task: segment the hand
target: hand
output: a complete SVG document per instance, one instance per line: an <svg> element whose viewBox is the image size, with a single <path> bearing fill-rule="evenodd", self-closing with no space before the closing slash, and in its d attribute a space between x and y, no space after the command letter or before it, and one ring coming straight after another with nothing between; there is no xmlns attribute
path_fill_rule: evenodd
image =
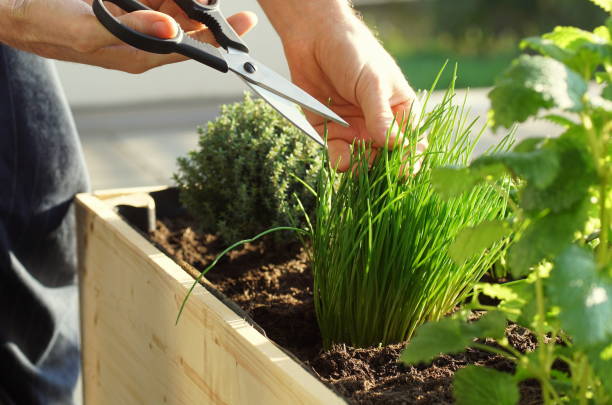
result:
<svg viewBox="0 0 612 405"><path fill-rule="evenodd" d="M300 14L291 19L291 0L276 1L272 0L260 0L282 39L293 82L323 103L331 100L331 108L351 125L348 129L334 123L328 123L328 145L331 162L342 172L348 169L352 144L355 139L369 141L376 148L385 146L387 133L396 115L399 120L408 115L415 99L415 94L394 60L384 49L370 31L354 14L343 0L324 0L325 4L313 5L318 1L312 1L313 7L309 8L303 5L296 5L295 11ZM322 135L324 130L324 119L317 115L307 113L308 119ZM390 138L391 146L397 134L397 128ZM339 5L334 14L333 2ZM425 145L418 145L417 150L422 151ZM285 25L285 21L291 21L291 25ZM279 11L285 5L285 12Z"/></svg>
<svg viewBox="0 0 612 405"><path fill-rule="evenodd" d="M105 29L94 16L91 6L92 0L0 0L0 41L13 47L51 58L93 65L135 73L140 73L157 66L185 60L182 56L176 54L164 55L153 54L136 49L122 42ZM107 3L107 8L126 25L143 33L162 38L170 38L176 35L176 22L190 35L201 41L215 43L212 34L201 24L189 19L181 9L171 0L144 0L141 2L158 11L140 11L125 13L115 5ZM239 35L245 34L257 23L254 13L242 12L227 19Z"/></svg>

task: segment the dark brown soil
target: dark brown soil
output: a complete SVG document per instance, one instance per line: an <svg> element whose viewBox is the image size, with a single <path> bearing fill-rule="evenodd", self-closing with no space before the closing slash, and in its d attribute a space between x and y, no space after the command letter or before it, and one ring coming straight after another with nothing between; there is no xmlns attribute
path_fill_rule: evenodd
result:
<svg viewBox="0 0 612 405"><path fill-rule="evenodd" d="M206 277L215 287L245 310L273 341L291 352L302 361L324 382L355 404L453 404L452 379L455 371L469 364L489 366L502 371L514 372L513 364L501 357L470 348L462 354L440 356L431 365L405 366L397 362L403 348L402 344L366 349L357 349L340 345L328 351L323 351L314 312L312 293L312 278L305 253L297 246L277 250L263 243L249 244L229 254ZM191 223L187 218L159 221L156 231L150 235L153 241L181 264L203 270L225 246L212 235L199 234L190 227ZM506 333L511 343L522 352L535 349L535 340L529 331L516 325L508 326ZM521 385L521 404L541 404L538 383L532 381Z"/></svg>

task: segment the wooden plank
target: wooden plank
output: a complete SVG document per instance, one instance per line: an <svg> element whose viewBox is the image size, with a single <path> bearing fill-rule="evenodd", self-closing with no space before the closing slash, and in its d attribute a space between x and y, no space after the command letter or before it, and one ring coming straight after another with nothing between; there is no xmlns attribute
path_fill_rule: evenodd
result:
<svg viewBox="0 0 612 405"><path fill-rule="evenodd" d="M91 194L101 200L105 200L118 197L125 197L133 194L142 193L149 193L164 190L168 188L167 186L162 185L158 186L152 186L138 187L118 189L109 189L96 191Z"/></svg>
<svg viewBox="0 0 612 405"><path fill-rule="evenodd" d="M86 405L130 404L236 404L271 405L306 404L329 405L346 403L201 286L196 287L177 326L175 320L181 301L194 279L120 219L108 205L93 195L84 194L77 197L77 210L79 241L82 337L83 341L84 395Z"/></svg>

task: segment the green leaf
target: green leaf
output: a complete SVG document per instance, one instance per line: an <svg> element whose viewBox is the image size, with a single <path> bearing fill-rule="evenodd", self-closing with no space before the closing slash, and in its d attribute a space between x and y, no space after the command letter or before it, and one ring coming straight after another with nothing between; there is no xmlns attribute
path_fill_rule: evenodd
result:
<svg viewBox="0 0 612 405"><path fill-rule="evenodd" d="M453 382L454 394L457 401L457 405L514 405L518 403L520 397L518 387L516 382L511 374L502 372L488 368L471 365L457 371Z"/></svg>
<svg viewBox="0 0 612 405"><path fill-rule="evenodd" d="M575 343L579 345L589 345L612 340L612 284L599 278L592 251L573 245L563 251L556 259L547 284L547 292L552 303L560 307L559 317L563 328L573 337Z"/></svg>
<svg viewBox="0 0 612 405"><path fill-rule="evenodd" d="M535 220L529 225L520 238L509 248L508 259L513 277L519 278L527 273L530 268L546 258L550 258L559 253L573 241L574 234L583 228L587 217L589 203L588 199L568 209L560 212L551 212Z"/></svg>
<svg viewBox="0 0 612 405"><path fill-rule="evenodd" d="M529 37L520 42L520 49L525 49L529 48L540 53L545 56L547 56L560 61L564 61L571 58L572 54L555 44L552 40L539 37Z"/></svg>
<svg viewBox="0 0 612 405"><path fill-rule="evenodd" d="M500 300L497 308L505 314L508 319L514 322L518 321L524 312L524 308L533 300L534 294L533 285L525 282L525 279L508 284L490 284L486 283L478 284L477 289L489 297ZM520 323L524 326L529 327L531 320L526 323Z"/></svg>
<svg viewBox="0 0 612 405"><path fill-rule="evenodd" d="M612 396L612 341L608 341L597 344L586 349L586 353L590 363L595 373L600 379L608 394Z"/></svg>
<svg viewBox="0 0 612 405"><path fill-rule="evenodd" d="M556 152L549 148L542 148L527 152L510 152L481 157L477 159L472 163L471 168L477 168L483 165L490 166L496 163L505 165L514 175L525 179L539 189L545 188L556 178L559 168L559 160Z"/></svg>
<svg viewBox="0 0 612 405"><path fill-rule="evenodd" d="M604 99L612 101L612 83L608 83L605 87L602 92L602 96Z"/></svg>
<svg viewBox="0 0 612 405"><path fill-rule="evenodd" d="M431 178L431 182L435 190L445 200L458 196L473 189L477 185L486 180L495 180L503 176L506 172L503 166L498 164L492 164L487 166L483 165L477 169L467 168L442 167L432 169Z"/></svg>
<svg viewBox="0 0 612 405"><path fill-rule="evenodd" d="M582 127L573 127L567 131L559 138L549 140L540 157L543 161L541 166L552 168L553 161L557 166L555 177L548 183L541 182L537 183L535 178L525 177L528 181L521 196L520 205L528 211L538 211L551 208L555 213L567 209L587 197L590 186L596 182L595 170L585 143L586 135ZM547 174L553 174L551 169Z"/></svg>
<svg viewBox="0 0 612 405"><path fill-rule="evenodd" d="M520 153L531 152L537 149L542 143L546 141L547 138L541 137L531 137L525 139L521 141L513 147L513 152Z"/></svg>
<svg viewBox="0 0 612 405"><path fill-rule="evenodd" d="M470 172L468 168L441 167L432 169L431 177L431 181L434 188L443 198L448 199L461 194L472 189L477 183L479 179L476 179Z"/></svg>
<svg viewBox="0 0 612 405"><path fill-rule="evenodd" d="M549 114L543 117L543 118L553 123L566 128L571 128L577 125L575 122L568 118L557 114Z"/></svg>
<svg viewBox="0 0 612 405"><path fill-rule="evenodd" d="M462 351L472 343L474 339L481 337L500 338L504 336L506 321L504 314L498 311L493 311L484 315L480 320L470 323L460 319L444 318L438 321L426 323L418 328L414 337L400 357L400 361L410 364L429 362L437 356L443 353L457 353Z"/></svg>
<svg viewBox="0 0 612 405"><path fill-rule="evenodd" d="M484 253L484 250L488 248L496 242L510 235L512 230L505 221L497 220L492 221L486 221L473 227L466 227L459 232L456 238L451 244L449 248L449 255L457 264L461 264L466 260L475 255Z"/></svg>
<svg viewBox="0 0 612 405"><path fill-rule="evenodd" d="M556 26L553 31L542 36L544 39L550 41L563 50L577 50L580 46L586 42L596 43L600 42L598 36L591 32L572 26Z"/></svg>
<svg viewBox="0 0 612 405"><path fill-rule="evenodd" d="M590 0L591 2L595 4L609 13L612 13L612 0Z"/></svg>
<svg viewBox="0 0 612 405"><path fill-rule="evenodd" d="M551 42L562 50L564 54L559 60L578 72L582 73L583 77L589 77L598 65L609 63L612 58L612 47L610 43L610 36L607 27L598 27L592 32L580 29L576 27L567 27L557 27L550 33L543 35L543 40Z"/></svg>
<svg viewBox="0 0 612 405"><path fill-rule="evenodd" d="M558 108L569 111L579 111L583 109L582 98L587 90L587 83L580 75L568 68L560 62L548 57L523 55L515 60L496 82L496 87L488 94L492 104L490 119L494 129L500 126L509 127L516 122L523 122L528 118L535 115L542 109Z"/></svg>

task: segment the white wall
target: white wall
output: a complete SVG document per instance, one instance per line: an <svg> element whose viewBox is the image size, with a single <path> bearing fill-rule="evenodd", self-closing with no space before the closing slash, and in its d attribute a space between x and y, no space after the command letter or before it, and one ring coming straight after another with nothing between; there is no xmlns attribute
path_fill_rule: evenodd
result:
<svg viewBox="0 0 612 405"><path fill-rule="evenodd" d="M196 62L190 61L151 70L141 75L135 75L77 64L62 62L57 63L58 71L70 103L73 107L91 107L130 104L155 101L197 98L237 98L245 89L244 83L231 73L223 74ZM250 10L255 12L259 18L259 23L245 38L253 57L289 78L280 40L255 0L242 0L240 1L226 1L222 4L224 12L227 16L242 10Z"/></svg>

